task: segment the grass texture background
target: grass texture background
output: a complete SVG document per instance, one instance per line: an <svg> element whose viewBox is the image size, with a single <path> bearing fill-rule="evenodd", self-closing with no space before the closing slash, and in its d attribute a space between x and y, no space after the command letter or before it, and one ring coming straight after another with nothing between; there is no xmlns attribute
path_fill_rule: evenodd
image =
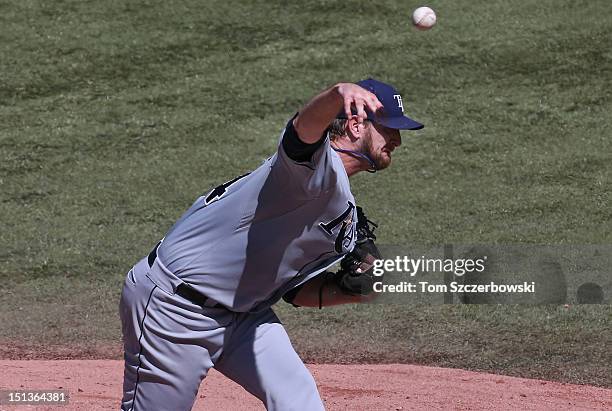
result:
<svg viewBox="0 0 612 411"><path fill-rule="evenodd" d="M418 32L410 26L410 12L420 4L402 1L157 1L0 0L0 334L5 356L120 356L120 327L116 306L125 272L152 247L195 198L220 183L252 169L273 152L283 125L313 95L337 81L354 81L371 76L388 81L402 91L406 112L427 125L423 131L407 133L390 169L377 174L356 176L352 183L356 199L381 226L378 240L387 244L608 244L612 242L610 195L612 188L612 10L608 1L544 0L464 2L437 0L429 4L438 12L438 25L429 32ZM277 309L302 357L311 362L408 362L483 370L514 375L611 386L612 311L609 305L579 306L349 306L323 310L297 309L281 303Z"/></svg>

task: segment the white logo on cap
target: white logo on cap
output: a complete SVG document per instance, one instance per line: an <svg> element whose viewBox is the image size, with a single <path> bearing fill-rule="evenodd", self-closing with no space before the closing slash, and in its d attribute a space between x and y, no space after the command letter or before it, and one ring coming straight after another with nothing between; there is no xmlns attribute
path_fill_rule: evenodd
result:
<svg viewBox="0 0 612 411"><path fill-rule="evenodd" d="M404 111L403 106L402 99L401 95L397 94L396 94L392 96L394 97L393 98L397 100L398 104L398 107L402 110L402 114Z"/></svg>

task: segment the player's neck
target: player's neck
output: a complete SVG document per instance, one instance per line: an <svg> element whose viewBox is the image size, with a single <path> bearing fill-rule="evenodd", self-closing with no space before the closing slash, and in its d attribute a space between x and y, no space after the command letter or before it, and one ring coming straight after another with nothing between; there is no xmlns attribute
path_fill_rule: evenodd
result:
<svg viewBox="0 0 612 411"><path fill-rule="evenodd" d="M359 158L348 153L338 152L348 176L349 177L361 171L364 171L368 169L369 165L367 161L363 159Z"/></svg>

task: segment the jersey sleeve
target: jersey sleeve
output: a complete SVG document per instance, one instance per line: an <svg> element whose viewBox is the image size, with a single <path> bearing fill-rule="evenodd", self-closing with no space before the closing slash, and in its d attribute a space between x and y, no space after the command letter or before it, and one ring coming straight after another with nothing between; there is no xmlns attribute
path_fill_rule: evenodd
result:
<svg viewBox="0 0 612 411"><path fill-rule="evenodd" d="M282 132L277 151L272 163L273 174L288 195L299 197L315 197L332 185L337 179L333 161L334 154L331 147L328 134L322 136L320 140L312 144L307 144L301 141L294 127L293 128L293 117Z"/></svg>
<svg viewBox="0 0 612 411"><path fill-rule="evenodd" d="M293 125L293 121L297 115L297 113L286 125L282 138L282 148L289 158L299 163L309 162L320 146L324 143L325 139L324 135L316 142L311 144L305 143L300 139Z"/></svg>

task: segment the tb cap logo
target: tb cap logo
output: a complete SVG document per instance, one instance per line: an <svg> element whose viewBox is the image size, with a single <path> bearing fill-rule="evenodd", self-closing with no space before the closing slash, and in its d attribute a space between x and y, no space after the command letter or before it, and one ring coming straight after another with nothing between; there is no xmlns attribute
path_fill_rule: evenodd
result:
<svg viewBox="0 0 612 411"><path fill-rule="evenodd" d="M401 110L403 114L404 111L403 104L402 102L402 98L400 94L394 94L393 97L396 101L397 100L398 106Z"/></svg>

